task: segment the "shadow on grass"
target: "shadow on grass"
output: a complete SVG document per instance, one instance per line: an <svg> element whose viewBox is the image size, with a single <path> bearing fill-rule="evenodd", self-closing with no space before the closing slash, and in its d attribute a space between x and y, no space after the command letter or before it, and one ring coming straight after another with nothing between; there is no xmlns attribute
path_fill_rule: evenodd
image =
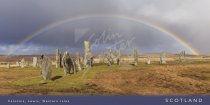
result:
<svg viewBox="0 0 210 105"><path fill-rule="evenodd" d="M58 79L62 78L62 76L55 76L50 80L54 81Z"/></svg>

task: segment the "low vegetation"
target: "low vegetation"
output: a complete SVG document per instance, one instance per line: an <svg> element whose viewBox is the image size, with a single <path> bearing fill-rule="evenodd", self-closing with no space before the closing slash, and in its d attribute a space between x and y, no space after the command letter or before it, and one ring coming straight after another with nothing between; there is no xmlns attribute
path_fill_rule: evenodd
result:
<svg viewBox="0 0 210 105"><path fill-rule="evenodd" d="M76 74L64 76L63 70L53 67L53 73L51 81L44 81L41 79L40 72L39 68L35 68L29 67L23 68L13 67L9 69L4 68L0 68L0 94L3 95L199 95L210 95L210 62L200 62L186 63L170 62L165 65L159 65L158 63L154 63L150 65L142 64L142 63L137 66L123 64L119 66L115 65L109 67L106 65L96 65L95 67L78 72Z"/></svg>

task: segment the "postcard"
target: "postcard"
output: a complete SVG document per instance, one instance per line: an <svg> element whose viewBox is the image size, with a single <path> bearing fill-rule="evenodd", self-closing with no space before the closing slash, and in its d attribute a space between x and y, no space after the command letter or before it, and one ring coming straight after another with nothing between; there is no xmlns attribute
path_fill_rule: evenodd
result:
<svg viewBox="0 0 210 105"><path fill-rule="evenodd" d="M174 104L179 105L193 104L200 105L210 105L210 46L210 28L210 0L0 0L0 100L2 105L30 105L34 104L47 105L47 104L70 105L168 105Z"/></svg>

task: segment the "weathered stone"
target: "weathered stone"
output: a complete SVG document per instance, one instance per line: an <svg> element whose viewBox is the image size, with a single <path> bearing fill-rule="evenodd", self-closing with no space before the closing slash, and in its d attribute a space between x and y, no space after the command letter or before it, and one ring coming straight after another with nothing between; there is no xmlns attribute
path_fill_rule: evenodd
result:
<svg viewBox="0 0 210 105"><path fill-rule="evenodd" d="M78 51L76 54L75 64L76 66L76 71L81 71L82 70L81 67L81 60L80 53Z"/></svg>
<svg viewBox="0 0 210 105"><path fill-rule="evenodd" d="M93 67L94 62L94 58L92 57L91 56L90 63L91 67Z"/></svg>
<svg viewBox="0 0 210 105"><path fill-rule="evenodd" d="M150 57L148 56L146 60L146 64L150 65L151 63Z"/></svg>
<svg viewBox="0 0 210 105"><path fill-rule="evenodd" d="M52 71L51 68L51 63L50 58L44 55L42 55L40 59L40 63L39 61L40 64L39 65L41 69L41 73L43 80L50 80L51 78Z"/></svg>
<svg viewBox="0 0 210 105"><path fill-rule="evenodd" d="M135 47L134 52L134 64L135 66L138 65L138 51Z"/></svg>
<svg viewBox="0 0 210 105"><path fill-rule="evenodd" d="M64 52L63 58L62 59L62 63L64 71L64 73L65 75L70 74L74 74L76 72L76 68L75 64L73 60L70 56L68 52Z"/></svg>
<svg viewBox="0 0 210 105"><path fill-rule="evenodd" d="M76 52L76 62L77 60L80 64L81 63L81 59L80 52Z"/></svg>
<svg viewBox="0 0 210 105"><path fill-rule="evenodd" d="M17 61L16 64L16 66L20 67L20 62Z"/></svg>
<svg viewBox="0 0 210 105"><path fill-rule="evenodd" d="M166 64L166 60L165 55L164 53L160 55L160 64Z"/></svg>
<svg viewBox="0 0 210 105"><path fill-rule="evenodd" d="M38 63L38 58L37 57L33 57L33 61L32 65L33 67L37 67Z"/></svg>
<svg viewBox="0 0 210 105"><path fill-rule="evenodd" d="M184 62L185 61L185 57L186 55L185 51L181 51L179 55L179 60L180 62Z"/></svg>
<svg viewBox="0 0 210 105"><path fill-rule="evenodd" d="M76 71L81 71L82 70L81 65L78 61L75 61Z"/></svg>
<svg viewBox="0 0 210 105"><path fill-rule="evenodd" d="M84 66L85 68L90 67L92 67L93 63L92 65L93 61L92 62L93 58L91 52L91 46L89 41L84 41L84 62L83 60Z"/></svg>
<svg viewBox="0 0 210 105"><path fill-rule="evenodd" d="M122 50L118 49L117 58L117 64L120 65L121 63L121 51Z"/></svg>
<svg viewBox="0 0 210 105"><path fill-rule="evenodd" d="M108 61L108 66L110 66L114 64L114 56L113 51L110 47L108 57L107 56Z"/></svg>
<svg viewBox="0 0 210 105"><path fill-rule="evenodd" d="M7 66L7 68L10 69L10 63L8 61Z"/></svg>
<svg viewBox="0 0 210 105"><path fill-rule="evenodd" d="M56 49L56 68L61 68L62 66L62 62L61 59L62 61L62 56L60 50L58 49Z"/></svg>
<svg viewBox="0 0 210 105"><path fill-rule="evenodd" d="M22 58L20 64L21 68L24 68L26 66L24 57L23 60Z"/></svg>

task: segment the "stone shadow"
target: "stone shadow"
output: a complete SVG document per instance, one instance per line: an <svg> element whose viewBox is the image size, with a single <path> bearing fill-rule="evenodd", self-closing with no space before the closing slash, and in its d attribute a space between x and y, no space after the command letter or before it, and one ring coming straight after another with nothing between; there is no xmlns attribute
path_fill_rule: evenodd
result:
<svg viewBox="0 0 210 105"><path fill-rule="evenodd" d="M50 79L53 81L54 81L58 79L62 78L62 76L55 76Z"/></svg>

